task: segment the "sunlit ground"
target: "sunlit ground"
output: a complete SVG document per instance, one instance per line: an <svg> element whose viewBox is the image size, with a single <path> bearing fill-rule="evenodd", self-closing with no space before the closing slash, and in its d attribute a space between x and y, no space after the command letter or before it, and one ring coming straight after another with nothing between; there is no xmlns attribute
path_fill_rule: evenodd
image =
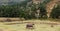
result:
<svg viewBox="0 0 60 31"><path fill-rule="evenodd" d="M18 24L14 24L10 25L12 24L8 25L7 26L8 22L0 22L0 31L60 31L60 25L54 25L54 27L50 27L52 26L49 24L43 24L37 23L34 25L34 29L33 30L29 29L26 29L26 25L27 23ZM33 21L36 22L40 22L38 21ZM13 23L13 22L12 21L12 23Z"/></svg>

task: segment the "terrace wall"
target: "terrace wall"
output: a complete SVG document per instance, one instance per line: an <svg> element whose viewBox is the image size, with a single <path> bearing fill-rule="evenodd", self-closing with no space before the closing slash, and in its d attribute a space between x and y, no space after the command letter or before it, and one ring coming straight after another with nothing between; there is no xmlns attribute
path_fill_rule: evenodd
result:
<svg viewBox="0 0 60 31"><path fill-rule="evenodd" d="M5 20L10 19L12 21L22 21L26 19L22 18L6 18L2 17L1 16L0 21L7 21Z"/></svg>

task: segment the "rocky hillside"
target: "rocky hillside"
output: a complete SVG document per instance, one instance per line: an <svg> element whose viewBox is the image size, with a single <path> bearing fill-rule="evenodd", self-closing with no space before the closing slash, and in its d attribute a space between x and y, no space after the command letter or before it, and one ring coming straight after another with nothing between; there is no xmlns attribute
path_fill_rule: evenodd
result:
<svg viewBox="0 0 60 31"><path fill-rule="evenodd" d="M50 1L50 2L46 4L46 9L48 14L47 14L49 18L51 12L54 7L57 7L57 4L60 0L54 0Z"/></svg>

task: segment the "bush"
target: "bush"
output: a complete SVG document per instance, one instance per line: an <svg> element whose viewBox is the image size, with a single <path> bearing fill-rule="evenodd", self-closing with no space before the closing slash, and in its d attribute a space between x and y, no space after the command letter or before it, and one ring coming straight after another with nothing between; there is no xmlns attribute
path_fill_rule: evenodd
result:
<svg viewBox="0 0 60 31"><path fill-rule="evenodd" d="M54 18L59 18L60 14L60 5L58 3L57 7L52 10L51 17Z"/></svg>

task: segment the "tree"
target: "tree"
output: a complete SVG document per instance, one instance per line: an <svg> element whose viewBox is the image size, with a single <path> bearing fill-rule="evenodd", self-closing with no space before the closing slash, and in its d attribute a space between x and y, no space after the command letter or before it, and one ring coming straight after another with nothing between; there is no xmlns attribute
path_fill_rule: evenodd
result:
<svg viewBox="0 0 60 31"><path fill-rule="evenodd" d="M45 7L46 9L46 3L44 1L42 4L41 2L39 6L40 10L40 14L41 18L46 18L47 17L46 13L47 14Z"/></svg>
<svg viewBox="0 0 60 31"><path fill-rule="evenodd" d="M54 18L59 18L60 14L60 3L58 4L57 2L57 7L55 9L55 6L51 13L51 17Z"/></svg>

